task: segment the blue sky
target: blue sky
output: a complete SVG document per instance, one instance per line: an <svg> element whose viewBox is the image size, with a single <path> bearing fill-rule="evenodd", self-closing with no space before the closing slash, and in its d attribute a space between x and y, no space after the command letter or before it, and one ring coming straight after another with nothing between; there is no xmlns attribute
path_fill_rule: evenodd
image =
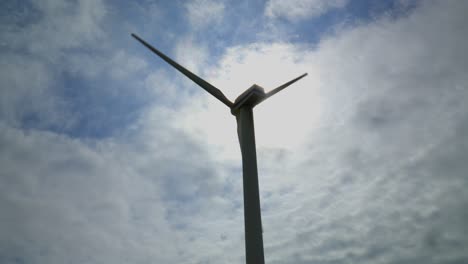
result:
<svg viewBox="0 0 468 264"><path fill-rule="evenodd" d="M227 1L203 0L171 1L1 1L0 17L0 263L244 263L244 242L241 162L235 120L227 108L160 60L129 35L134 32L220 89L232 100L255 82L269 90L305 72L310 75L254 109L266 263L467 263L467 214L468 100L468 22L465 1L412 1L307 0Z"/></svg>

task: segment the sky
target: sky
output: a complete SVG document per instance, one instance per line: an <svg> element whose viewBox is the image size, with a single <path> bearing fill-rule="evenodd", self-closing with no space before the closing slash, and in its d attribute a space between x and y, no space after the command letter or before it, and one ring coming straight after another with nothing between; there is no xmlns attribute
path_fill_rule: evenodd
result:
<svg viewBox="0 0 468 264"><path fill-rule="evenodd" d="M306 72L308 76L254 109L265 256L266 264L413 263L468 263L468 103L468 1L394 0L382 1L360 0L187 0L161 1L83 0L79 1L39 0L2 0L0 8L0 264L103 263L203 263L245 263L241 160L235 121L228 108L166 64L129 35L135 33L224 92L231 101L254 83L269 90Z"/></svg>

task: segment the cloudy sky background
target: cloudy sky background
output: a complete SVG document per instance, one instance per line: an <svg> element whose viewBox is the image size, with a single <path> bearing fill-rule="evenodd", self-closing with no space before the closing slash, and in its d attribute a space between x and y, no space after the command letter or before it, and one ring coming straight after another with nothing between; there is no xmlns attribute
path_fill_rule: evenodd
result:
<svg viewBox="0 0 468 264"><path fill-rule="evenodd" d="M269 90L303 73L309 76L255 108L256 130L266 263L468 263L468 77L468 1L267 0L239 1L188 0L184 1L50 1L4 1L0 6L0 263L12 264L49 263L244 263L244 240L241 165L234 118L226 107L180 75L129 36L133 31L222 90L231 100L255 82Z"/></svg>

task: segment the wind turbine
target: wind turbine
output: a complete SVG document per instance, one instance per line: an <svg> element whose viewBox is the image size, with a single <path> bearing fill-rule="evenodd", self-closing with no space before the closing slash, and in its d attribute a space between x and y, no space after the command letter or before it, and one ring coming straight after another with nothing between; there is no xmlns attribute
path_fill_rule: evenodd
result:
<svg viewBox="0 0 468 264"><path fill-rule="evenodd" d="M244 210L245 236L246 264L264 264L264 254L262 233L261 214L259 194L258 176L256 152L253 113L253 108L260 103L270 97L307 75L306 73L266 93L263 88L255 84L239 95L233 103L217 88L188 70L158 50L136 35L130 34L137 40L165 61L223 103L230 108L232 114L236 117L237 125L237 131L242 155Z"/></svg>

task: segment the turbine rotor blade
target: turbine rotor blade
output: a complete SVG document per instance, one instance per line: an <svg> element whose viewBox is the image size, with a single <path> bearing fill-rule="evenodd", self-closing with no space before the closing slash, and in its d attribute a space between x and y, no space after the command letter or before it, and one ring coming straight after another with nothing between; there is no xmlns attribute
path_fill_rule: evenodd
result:
<svg viewBox="0 0 468 264"><path fill-rule="evenodd" d="M139 37L135 34L132 33L131 36L133 37L165 61L187 77L197 84L202 88L226 105L231 108L233 104L220 90L185 68L161 52Z"/></svg>
<svg viewBox="0 0 468 264"><path fill-rule="evenodd" d="M264 100L270 97L284 89L292 84L306 76L307 76L307 73L304 73L304 74L282 85L270 91L271 92L266 93L266 96Z"/></svg>

